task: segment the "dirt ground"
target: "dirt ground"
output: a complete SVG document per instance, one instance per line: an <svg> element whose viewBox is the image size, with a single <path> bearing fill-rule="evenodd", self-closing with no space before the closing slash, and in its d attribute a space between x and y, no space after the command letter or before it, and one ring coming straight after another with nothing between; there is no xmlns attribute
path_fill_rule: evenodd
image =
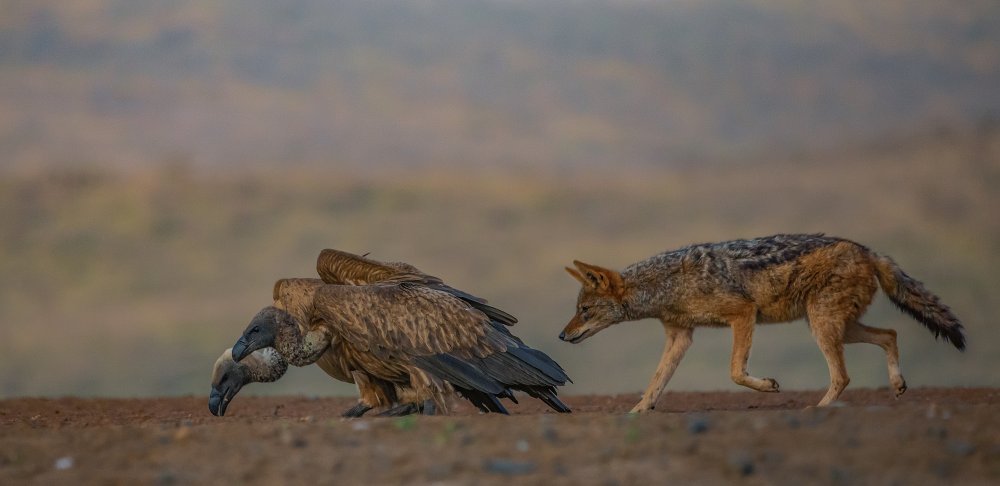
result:
<svg viewBox="0 0 1000 486"><path fill-rule="evenodd" d="M894 400L887 389L849 389L833 408L804 408L819 400L823 392L667 392L655 412L638 416L626 414L639 395L564 397L575 413L556 415L526 396L510 408L513 416L481 415L463 406L453 416L341 419L339 413L353 404L352 398L261 397L237 396L224 419L209 415L206 396L137 399L23 398L0 400L0 484L178 484L231 482L281 484L601 484L842 484L1000 484L1000 389L911 389L901 400Z"/></svg>

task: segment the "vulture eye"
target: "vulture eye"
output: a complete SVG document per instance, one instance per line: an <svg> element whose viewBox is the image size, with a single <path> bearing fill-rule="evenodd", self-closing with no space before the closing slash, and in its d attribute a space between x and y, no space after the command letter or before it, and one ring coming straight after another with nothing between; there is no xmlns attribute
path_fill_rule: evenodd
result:
<svg viewBox="0 0 1000 486"><path fill-rule="evenodd" d="M251 333L255 333L260 332L260 330L259 326L256 326L251 329Z"/></svg>

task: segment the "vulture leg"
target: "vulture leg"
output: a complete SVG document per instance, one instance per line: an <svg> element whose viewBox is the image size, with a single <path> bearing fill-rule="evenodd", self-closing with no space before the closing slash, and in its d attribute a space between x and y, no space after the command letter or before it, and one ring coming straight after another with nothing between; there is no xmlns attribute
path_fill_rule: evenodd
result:
<svg viewBox="0 0 1000 486"><path fill-rule="evenodd" d="M422 408L422 415L432 416L436 414L436 406L434 400L430 399L424 401Z"/></svg>
<svg viewBox="0 0 1000 486"><path fill-rule="evenodd" d="M409 415L417 413L421 411L421 406L414 403L405 403L407 404L402 404L385 411L378 414L379 417L396 417Z"/></svg>
<svg viewBox="0 0 1000 486"><path fill-rule="evenodd" d="M357 418L363 416L367 412L373 408L364 403L359 401L356 405L346 411L341 415L344 417L353 418Z"/></svg>

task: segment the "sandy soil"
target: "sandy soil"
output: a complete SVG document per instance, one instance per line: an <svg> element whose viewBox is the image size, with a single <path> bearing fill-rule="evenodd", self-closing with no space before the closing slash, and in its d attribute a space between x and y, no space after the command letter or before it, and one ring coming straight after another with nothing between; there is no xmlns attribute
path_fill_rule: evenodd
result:
<svg viewBox="0 0 1000 486"><path fill-rule="evenodd" d="M639 416L626 414L638 395L565 397L574 414L552 414L527 397L511 407L512 416L480 415L465 406L451 416L425 417L341 419L338 414L354 402L348 398L262 397L238 396L223 419L209 415L206 396L141 399L11 399L0 401L0 484L146 483L163 485L220 482L307 484L600 484L775 484L1000 484L1000 389L912 389L899 401L891 399L888 389L846 391L842 401L826 409L804 408L820 399L821 391L768 394L749 392L666 393L655 412Z"/></svg>

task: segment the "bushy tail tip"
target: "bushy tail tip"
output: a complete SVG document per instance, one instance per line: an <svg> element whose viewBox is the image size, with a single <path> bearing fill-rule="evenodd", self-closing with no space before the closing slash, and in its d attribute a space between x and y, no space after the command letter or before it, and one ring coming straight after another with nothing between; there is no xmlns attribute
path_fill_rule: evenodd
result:
<svg viewBox="0 0 1000 486"><path fill-rule="evenodd" d="M958 350L964 350L966 346L964 327L948 306L941 302L939 298L924 287L922 283L906 274L893 260L885 256L875 255L874 262L876 266L878 282L891 302L930 330L936 338L943 337L952 343Z"/></svg>

